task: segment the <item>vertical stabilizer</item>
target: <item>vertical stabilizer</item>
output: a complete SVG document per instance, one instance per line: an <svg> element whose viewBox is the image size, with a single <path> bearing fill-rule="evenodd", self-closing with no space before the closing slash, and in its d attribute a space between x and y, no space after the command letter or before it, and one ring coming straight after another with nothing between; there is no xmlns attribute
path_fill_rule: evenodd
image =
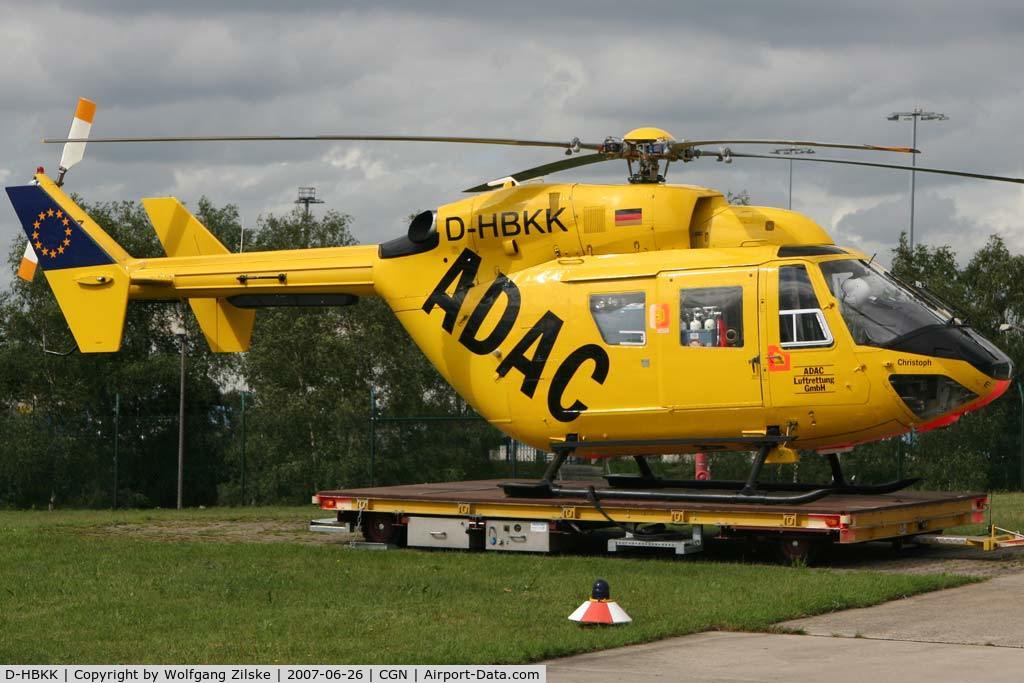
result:
<svg viewBox="0 0 1024 683"><path fill-rule="evenodd" d="M44 273L63 313L81 352L113 352L120 348L129 291L129 277L122 263L131 257L111 237L45 175L37 174L35 184L5 188L40 267Z"/></svg>

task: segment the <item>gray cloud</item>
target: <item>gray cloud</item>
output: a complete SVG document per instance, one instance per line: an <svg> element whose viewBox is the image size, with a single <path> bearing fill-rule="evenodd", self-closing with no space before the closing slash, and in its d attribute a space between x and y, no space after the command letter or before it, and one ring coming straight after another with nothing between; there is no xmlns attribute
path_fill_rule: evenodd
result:
<svg viewBox="0 0 1024 683"><path fill-rule="evenodd" d="M601 140L640 125L659 125L682 137L799 137L885 144L909 144L910 124L885 122L886 113L919 105L948 113L952 120L920 125L921 164L1024 176L1018 129L1024 98L1016 72L1024 14L1018 2L866 2L843 4L810 2L646 3L588 2L495 4L394 2L375 4L323 2L167 3L124 1L1 3L0 46L0 181L25 179L38 164L55 167L60 148L38 144L39 137L65 134L76 96L90 96L100 104L93 135L146 134L376 132L500 135ZM354 215L356 235L368 242L393 236L411 211L456 200L468 185L551 160L546 151L430 145L262 144L90 146L84 162L69 175L69 188L92 200L173 194L193 203L202 195L239 205L247 223L263 213L290 209L298 185L315 185L329 206ZM906 173L796 164L793 206L835 231L837 240L887 253L906 220ZM1024 193L1017 187L918 175L918 216L923 240L998 232L1023 248ZM786 206L786 163L751 160L726 166L703 160L671 170L675 181L750 192L755 202ZM618 164L605 164L564 178L617 183L624 173ZM0 211L0 247L18 234L12 210ZM975 241L952 239L958 249L974 248ZM871 159L899 162L895 155L874 155Z"/></svg>

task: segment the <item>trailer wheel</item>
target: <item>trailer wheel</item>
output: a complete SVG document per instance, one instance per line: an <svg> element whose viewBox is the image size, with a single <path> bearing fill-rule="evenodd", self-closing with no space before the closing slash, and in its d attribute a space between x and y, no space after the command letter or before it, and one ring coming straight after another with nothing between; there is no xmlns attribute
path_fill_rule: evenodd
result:
<svg viewBox="0 0 1024 683"><path fill-rule="evenodd" d="M779 540L776 544L776 555L781 564L792 566L806 566L812 563L818 555L820 548L820 543L812 540L803 538L788 537Z"/></svg>
<svg viewBox="0 0 1024 683"><path fill-rule="evenodd" d="M365 540L376 543L382 543L400 545L404 545L405 525L397 524L393 514L387 513L369 513L363 515L361 527Z"/></svg>

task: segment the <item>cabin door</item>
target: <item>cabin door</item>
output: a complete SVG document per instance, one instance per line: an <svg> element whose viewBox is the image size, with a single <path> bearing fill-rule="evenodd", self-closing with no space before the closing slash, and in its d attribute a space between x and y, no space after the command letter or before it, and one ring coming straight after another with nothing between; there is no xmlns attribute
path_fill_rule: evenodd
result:
<svg viewBox="0 0 1024 683"><path fill-rule="evenodd" d="M579 340L600 344L607 354L611 370L605 378L597 395L587 399L588 415L599 416L609 425L621 420L629 421L637 413L660 413L658 365L651 362L656 350L652 345L647 324L647 310L657 295L654 277L633 279L604 281L582 284L575 290L581 299L574 299L574 310L590 319L576 326L588 335Z"/></svg>
<svg viewBox="0 0 1024 683"><path fill-rule="evenodd" d="M756 268L724 268L711 270L668 272L658 277L658 302L649 309L651 334L656 338L661 350L661 392L664 405L672 410L759 407L763 405L760 361L760 347L758 313L758 273Z"/></svg>
<svg viewBox="0 0 1024 683"><path fill-rule="evenodd" d="M767 306L762 348L771 406L778 408L795 407L805 409L792 412L794 416L815 415L814 408L863 404L868 400L869 383L861 369L834 303L817 267L813 264L794 262L765 268L763 272L762 292L766 292Z"/></svg>

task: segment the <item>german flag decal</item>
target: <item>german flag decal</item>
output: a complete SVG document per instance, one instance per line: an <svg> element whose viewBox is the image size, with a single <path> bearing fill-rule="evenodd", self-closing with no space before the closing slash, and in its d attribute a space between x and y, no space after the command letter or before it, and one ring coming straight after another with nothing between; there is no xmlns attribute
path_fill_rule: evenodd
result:
<svg viewBox="0 0 1024 683"><path fill-rule="evenodd" d="M642 224L642 208L631 208L629 209L621 209L615 211L615 224L617 227L624 226L633 226Z"/></svg>

